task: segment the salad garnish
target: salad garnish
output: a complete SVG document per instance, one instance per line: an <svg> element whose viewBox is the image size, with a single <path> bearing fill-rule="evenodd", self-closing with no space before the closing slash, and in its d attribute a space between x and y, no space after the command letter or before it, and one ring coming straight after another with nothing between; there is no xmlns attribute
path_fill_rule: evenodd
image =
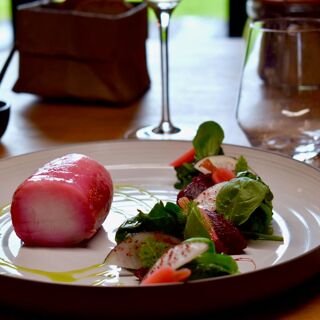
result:
<svg viewBox="0 0 320 320"><path fill-rule="evenodd" d="M165 234L182 238L183 234L184 227L186 220L186 216L180 207L174 203L170 202L164 203L160 201L152 208L150 212L145 213L138 209L138 214L132 218L125 221L118 229L116 233L115 239L117 243L118 243L125 239L130 235L140 232L149 231L156 231L161 232Z"/></svg>
<svg viewBox="0 0 320 320"><path fill-rule="evenodd" d="M224 136L223 130L220 125L213 121L209 121L200 125L193 141L193 146L195 151L195 155L194 159L175 168L178 181L175 185L175 187L182 190L178 195L178 199L185 196L199 203L199 205L211 211L214 211L222 215L235 226L247 237L252 239L284 241L282 237L273 234L272 224L273 207L272 203L273 195L268 185L255 173L251 170L245 157L241 156L237 159L225 155L221 144ZM203 181L206 181L206 185L213 184L203 191ZM186 167L193 175L185 174ZM224 186L219 184L224 182Z"/></svg>
<svg viewBox="0 0 320 320"><path fill-rule="evenodd" d="M191 280L239 273L237 262L230 254L242 254L247 246L247 240L252 239L284 241L282 237L273 234L272 223L273 207L272 203L273 195L269 187L249 166L244 156L236 158L225 155L222 146L224 135L223 129L215 121L208 121L201 124L193 141L193 148L172 162L178 180L174 187L181 190L178 194L176 203L159 201L149 212L138 211L137 215L125 221L118 229L115 237L117 245L108 255L105 262L132 270L138 277L143 285L167 282L182 282Z"/></svg>

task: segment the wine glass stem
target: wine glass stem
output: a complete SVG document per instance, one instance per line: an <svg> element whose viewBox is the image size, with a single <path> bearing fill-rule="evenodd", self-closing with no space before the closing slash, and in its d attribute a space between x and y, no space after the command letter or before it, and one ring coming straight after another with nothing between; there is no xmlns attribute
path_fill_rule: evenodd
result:
<svg viewBox="0 0 320 320"><path fill-rule="evenodd" d="M159 18L159 23L161 47L161 68L162 90L162 102L163 106L162 111L162 121L170 122L169 98L169 72L168 67L169 63L168 58L168 35L171 12L161 12Z"/></svg>
<svg viewBox="0 0 320 320"><path fill-rule="evenodd" d="M173 9L164 10L159 8L154 10L159 24L160 37L161 55L161 71L162 93L162 112L161 121L158 127L154 129L154 132L159 133L176 133L181 130L172 125L170 118L169 95L169 72L168 49L168 34L171 15Z"/></svg>

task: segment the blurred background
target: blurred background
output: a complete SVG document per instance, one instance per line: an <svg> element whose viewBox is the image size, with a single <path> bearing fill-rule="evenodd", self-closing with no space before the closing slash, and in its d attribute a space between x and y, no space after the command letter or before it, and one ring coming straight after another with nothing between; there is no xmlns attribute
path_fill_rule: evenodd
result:
<svg viewBox="0 0 320 320"><path fill-rule="evenodd" d="M188 29L188 31L193 30L193 32L205 32L215 37L224 37L228 36L235 37L241 36L243 26L246 19L245 6L246 0L183 0L174 13L173 19L177 19L177 23L175 23L174 28L182 31ZM25 3L35 1L33 0L0 0L0 50L8 49L12 44L14 36L13 28L14 14L16 6ZM193 18L201 16L203 18L201 23ZM210 20L210 30L208 30L208 25L204 20ZM154 36L154 28L151 28L150 36ZM150 19L154 19L153 15L150 11ZM133 2L138 2L141 0L127 0ZM61 2L64 0L54 0L57 2Z"/></svg>
<svg viewBox="0 0 320 320"><path fill-rule="evenodd" d="M12 18L11 9L11 0L4 0L0 1L0 50L2 49L6 49L11 44L13 37L12 26L11 22Z"/></svg>

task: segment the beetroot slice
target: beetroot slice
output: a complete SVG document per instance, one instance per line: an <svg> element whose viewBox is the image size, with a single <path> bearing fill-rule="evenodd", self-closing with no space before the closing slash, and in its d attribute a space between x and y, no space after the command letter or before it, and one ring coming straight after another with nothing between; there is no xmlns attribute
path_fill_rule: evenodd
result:
<svg viewBox="0 0 320 320"><path fill-rule="evenodd" d="M182 190L178 193L177 200L178 200L183 197L187 197L189 200L193 200L202 192L214 184L213 180L212 182L211 174L199 174L198 176L194 177L190 183Z"/></svg>
<svg viewBox="0 0 320 320"><path fill-rule="evenodd" d="M216 247L217 252L223 252L227 254L241 254L246 247L247 246L247 242L245 238L237 228L229 221L224 218L224 216L218 213L214 212L205 211L209 218L212 226L218 239L215 241Z"/></svg>

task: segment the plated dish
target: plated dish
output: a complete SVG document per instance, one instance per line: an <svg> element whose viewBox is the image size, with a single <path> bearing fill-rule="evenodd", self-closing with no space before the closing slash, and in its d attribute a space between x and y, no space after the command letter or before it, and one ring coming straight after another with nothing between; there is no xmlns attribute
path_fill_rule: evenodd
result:
<svg viewBox="0 0 320 320"><path fill-rule="evenodd" d="M112 267L103 265L104 258L115 244L114 235L117 228L126 217L136 214L138 208L149 208L158 200L175 201L177 192L173 187L175 180L174 169L167 164L191 147L189 142L126 142L121 141L67 146L0 161L1 188L0 203L2 208L0 220L0 283L6 288L1 295L4 301L11 303L19 301L22 306L30 303L39 308L51 308L55 306L60 310L81 311L81 300L90 299L90 312L100 313L107 308L110 314L125 315L135 310L139 314L146 314L157 306L155 297L178 295L191 303L171 302L160 311L164 314L207 311L224 306L246 302L290 287L302 281L319 270L319 262L320 200L315 192L320 186L320 172L299 162L277 155L253 149L229 145L224 146L225 154L232 156L244 155L252 167L271 188L275 196L273 226L277 234L284 236L284 242L252 241L239 261L240 275L201 280L185 284L152 286L147 288L138 287L134 278L131 274ZM46 162L54 158L72 152L83 153L106 165L113 178L116 187L113 206L104 226L93 239L83 246L65 249L29 248L23 247L13 230L8 209L13 193L18 184ZM211 290L219 292L227 292L229 299L223 299L223 293L213 299L206 297L199 298L198 293L204 290ZM62 297L61 302L45 299L41 293L46 290L52 290ZM30 299L26 293L31 288L38 299ZM68 304L63 303L63 297L72 294L72 298ZM19 285L18 297L12 291L13 285ZM241 285L241 296L233 289ZM128 310L120 307L125 298ZM291 275L295 268L305 270ZM143 308L139 307L139 299L145 301Z"/></svg>

